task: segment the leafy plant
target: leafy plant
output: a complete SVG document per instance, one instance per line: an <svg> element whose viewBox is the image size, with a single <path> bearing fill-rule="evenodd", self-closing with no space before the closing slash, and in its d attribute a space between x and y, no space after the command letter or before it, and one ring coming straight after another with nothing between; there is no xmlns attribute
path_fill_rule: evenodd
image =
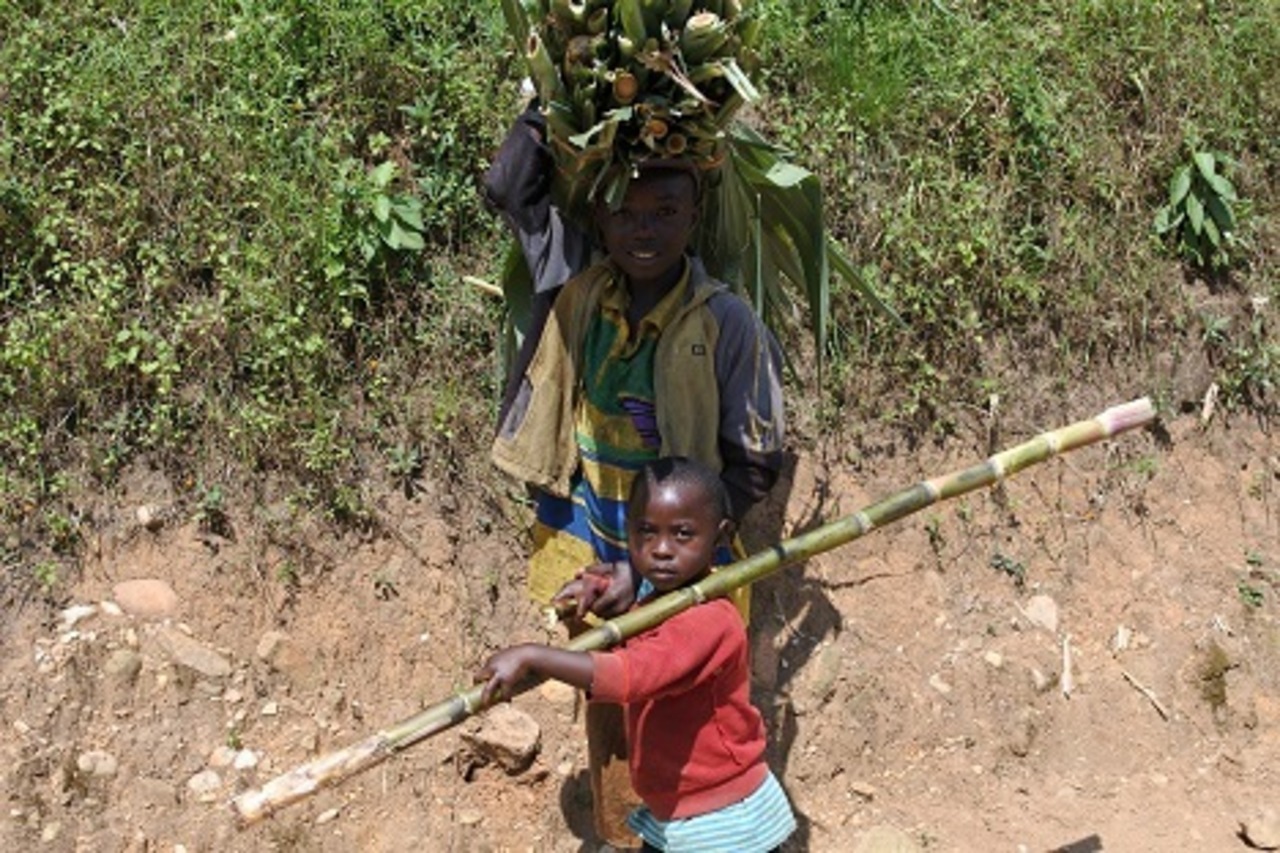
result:
<svg viewBox="0 0 1280 853"><path fill-rule="evenodd" d="M1237 584L1237 590L1240 600L1245 606L1253 608L1261 608L1264 603L1264 596L1262 590L1254 586L1244 579L1240 579Z"/></svg>
<svg viewBox="0 0 1280 853"><path fill-rule="evenodd" d="M408 445L400 444L389 449L387 468L388 472L399 485L406 498L412 498L420 486L420 480L423 474L423 457L421 447L417 445Z"/></svg>
<svg viewBox="0 0 1280 853"><path fill-rule="evenodd" d="M228 539L232 538L231 522L226 510L225 495L220 485L207 486L200 484L197 488L197 506L194 518L201 532L214 534Z"/></svg>
<svg viewBox="0 0 1280 853"><path fill-rule="evenodd" d="M34 566L33 573L34 578L41 588L43 592L47 593L53 589L57 584L60 576L59 566L55 561L46 560L38 563Z"/></svg>
<svg viewBox="0 0 1280 853"><path fill-rule="evenodd" d="M1229 161L1222 155L1207 151L1193 149L1189 160L1178 166L1170 180L1167 202L1158 210L1154 224L1157 235L1172 235L1179 253L1201 267L1223 268L1230 264L1230 252L1236 245L1236 216L1234 207L1240 200L1232 183L1223 172Z"/></svg>
<svg viewBox="0 0 1280 853"><path fill-rule="evenodd" d="M392 184L397 174L397 168L394 162L385 161L371 171L369 177L370 202L368 211L371 215L372 233L376 234L382 245L393 251L419 251L425 248L423 236L422 202L417 198L394 190ZM360 244L366 261L372 260L379 247L366 237Z"/></svg>
<svg viewBox="0 0 1280 853"><path fill-rule="evenodd" d="M990 558L990 565L997 570L1012 578L1016 588L1021 589L1025 586L1026 568L1023 563L1002 553L997 552Z"/></svg>

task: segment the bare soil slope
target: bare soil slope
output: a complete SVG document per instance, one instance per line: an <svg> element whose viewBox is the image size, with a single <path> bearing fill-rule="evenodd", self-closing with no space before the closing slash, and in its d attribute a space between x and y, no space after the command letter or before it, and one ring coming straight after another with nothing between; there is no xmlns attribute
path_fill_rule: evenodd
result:
<svg viewBox="0 0 1280 853"><path fill-rule="evenodd" d="M1280 805L1280 440L1250 424L1185 414L1150 430L1036 466L997 488L937 506L758 584L753 609L755 697L770 724L772 762L803 822L789 850L851 851L896 837L903 851L1233 851L1264 843ZM591 851L580 710L571 690L540 689L514 701L541 727L541 751L530 769L515 775L476 761L457 730L446 732L254 826L238 830L226 802L237 792L406 717L464 684L487 650L518 640L554 638L522 593L522 517L501 511L504 502L431 481L414 498L388 497L379 510L380 532L364 538L273 539L272 507L232 507L228 527L215 534L167 511L173 499L162 481L140 472L100 516L109 519L69 600L52 605L33 601L5 616L0 684L0 770L7 810L0 825L0 849L112 851ZM1031 435L977 419L944 447L824 447L798 454L772 506L759 509L748 536L758 546L851 511L923 478L964 466ZM163 580L177 598L128 599L117 585L133 578Z"/></svg>

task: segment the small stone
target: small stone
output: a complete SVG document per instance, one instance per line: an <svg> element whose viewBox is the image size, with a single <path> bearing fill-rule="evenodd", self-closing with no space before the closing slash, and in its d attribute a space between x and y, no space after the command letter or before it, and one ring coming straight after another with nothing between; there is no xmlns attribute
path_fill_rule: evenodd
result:
<svg viewBox="0 0 1280 853"><path fill-rule="evenodd" d="M163 626L156 634L157 640L173 662L186 667L207 678L214 679L224 678L232 673L231 664L227 659L212 649L184 634L167 626Z"/></svg>
<svg viewBox="0 0 1280 853"><path fill-rule="evenodd" d="M237 751L233 748L224 744L215 748L210 754L207 760L208 765L213 768L222 769L231 766L237 755Z"/></svg>
<svg viewBox="0 0 1280 853"><path fill-rule="evenodd" d="M260 712L261 716L268 717L273 717L278 715L279 711L278 703L274 701L267 701L262 707Z"/></svg>
<svg viewBox="0 0 1280 853"><path fill-rule="evenodd" d="M503 703L492 708L469 730L462 733L462 737L480 756L496 763L510 774L517 774L527 769L538 753L541 733L537 722L527 714Z"/></svg>
<svg viewBox="0 0 1280 853"><path fill-rule="evenodd" d="M247 749L243 749L236 753L233 762L234 769L239 770L244 770L251 769L257 766L259 759L258 755L254 751Z"/></svg>
<svg viewBox="0 0 1280 853"><path fill-rule="evenodd" d="M1242 835L1253 847L1264 850L1275 850L1280 849L1280 812L1270 807L1261 807L1240 822Z"/></svg>
<svg viewBox="0 0 1280 853"><path fill-rule="evenodd" d="M135 681L142 667L142 657L136 652L130 649L123 648L112 651L108 656L103 665L103 670L108 679L112 682L124 685L130 685Z"/></svg>
<svg viewBox="0 0 1280 853"><path fill-rule="evenodd" d="M868 802L874 800L877 790L875 786L865 781L856 780L850 783L849 789L850 793L861 799Z"/></svg>
<svg viewBox="0 0 1280 853"><path fill-rule="evenodd" d="M102 613L108 616L115 617L121 617L124 613L120 606L113 601L109 600L104 600L98 605Z"/></svg>
<svg viewBox="0 0 1280 853"><path fill-rule="evenodd" d="M556 680L550 679L539 686L538 690L540 695L550 704L556 707L572 709L577 702L577 689L572 686Z"/></svg>
<svg viewBox="0 0 1280 853"><path fill-rule="evenodd" d="M218 773L211 769L207 769L197 773L190 778L187 783L187 789L202 802L208 802L216 798L218 792L222 785L222 780Z"/></svg>
<svg viewBox="0 0 1280 853"><path fill-rule="evenodd" d="M952 687L944 680L940 674L935 673L928 680L929 685L942 695L947 695L952 691Z"/></svg>
<svg viewBox="0 0 1280 853"><path fill-rule="evenodd" d="M556 768L556 774L561 778L566 779L572 776L574 771L575 765L573 761L569 760L566 760L559 763Z"/></svg>
<svg viewBox="0 0 1280 853"><path fill-rule="evenodd" d="M483 820L484 816L481 811L474 809L463 809L458 812L458 820L461 825L466 826L472 826L479 825Z"/></svg>
<svg viewBox="0 0 1280 853"><path fill-rule="evenodd" d="M316 825L322 825L330 822L336 819L340 813L340 809L335 807L326 810L317 815L315 822Z"/></svg>
<svg viewBox="0 0 1280 853"><path fill-rule="evenodd" d="M59 837L62 828L60 823L55 821L44 825L41 830L41 841L45 843L51 843Z"/></svg>
<svg viewBox="0 0 1280 853"><path fill-rule="evenodd" d="M984 658L987 664L996 669L1001 669L1003 665L1003 656L998 652L993 650L985 653Z"/></svg>
<svg viewBox="0 0 1280 853"><path fill-rule="evenodd" d="M118 769L118 763L116 758L107 752L100 750L90 750L79 755L77 759L77 766L80 772L88 776L103 778L115 777Z"/></svg>
<svg viewBox="0 0 1280 853"><path fill-rule="evenodd" d="M226 690L222 695L222 699L225 704L238 704L244 699L242 692L234 689Z"/></svg>
<svg viewBox="0 0 1280 853"><path fill-rule="evenodd" d="M143 504L137 507L135 514L139 525L153 532L159 530L163 525L163 514L159 508L152 505Z"/></svg>
<svg viewBox="0 0 1280 853"><path fill-rule="evenodd" d="M269 664L273 662L281 646L289 636L283 632L273 630L265 632L258 642L255 652L258 659Z"/></svg>
<svg viewBox="0 0 1280 853"><path fill-rule="evenodd" d="M1031 666L1029 670L1033 685L1037 693L1042 693L1046 692L1052 688L1056 682L1056 679L1046 674L1037 667Z"/></svg>
<svg viewBox="0 0 1280 853"><path fill-rule="evenodd" d="M157 579L133 579L116 584L113 588L114 599L124 612L146 618L160 618L171 615L176 612L179 602L177 594L167 582Z"/></svg>
<svg viewBox="0 0 1280 853"><path fill-rule="evenodd" d="M1037 595L1029 599L1024 610L1026 617L1031 623L1052 633L1057 633L1059 622L1058 606L1052 598L1046 595Z"/></svg>
<svg viewBox="0 0 1280 853"><path fill-rule="evenodd" d="M80 605L74 605L63 610L60 615L61 620L64 628L68 629L72 628L81 621L97 613L98 609L95 605L84 604Z"/></svg>

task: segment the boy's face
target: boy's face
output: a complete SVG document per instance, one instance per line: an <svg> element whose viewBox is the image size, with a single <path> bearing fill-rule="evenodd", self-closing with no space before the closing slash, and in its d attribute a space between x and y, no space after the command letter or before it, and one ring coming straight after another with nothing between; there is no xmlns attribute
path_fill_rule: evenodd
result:
<svg viewBox="0 0 1280 853"><path fill-rule="evenodd" d="M646 500L629 509L628 530L628 550L633 567L660 592L668 592L700 578L708 572L714 560L715 552L728 533L729 521L719 517L715 503L694 483L664 482L649 487Z"/></svg>
<svg viewBox="0 0 1280 853"><path fill-rule="evenodd" d="M698 219L694 178L685 172L669 169L642 170L630 182L621 206L615 212L602 202L596 208L604 246L609 256L626 275L633 287L670 287L682 272L681 259Z"/></svg>

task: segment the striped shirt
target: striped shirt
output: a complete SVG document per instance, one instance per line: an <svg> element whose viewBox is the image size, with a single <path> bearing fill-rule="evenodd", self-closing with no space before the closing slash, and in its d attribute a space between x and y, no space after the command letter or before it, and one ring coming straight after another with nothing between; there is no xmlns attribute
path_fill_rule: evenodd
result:
<svg viewBox="0 0 1280 853"><path fill-rule="evenodd" d="M627 500L634 477L646 463L658 457L662 447L655 416L654 359L658 338L684 302L688 281L687 263L684 276L642 320L633 335L625 317L630 298L621 276L605 286L598 311L587 330L583 348L582 391L576 414L575 434L582 462L567 499L540 492L537 501L533 551L529 572L530 592L535 600L547 601L584 566L598 561L627 560L625 520Z"/></svg>

